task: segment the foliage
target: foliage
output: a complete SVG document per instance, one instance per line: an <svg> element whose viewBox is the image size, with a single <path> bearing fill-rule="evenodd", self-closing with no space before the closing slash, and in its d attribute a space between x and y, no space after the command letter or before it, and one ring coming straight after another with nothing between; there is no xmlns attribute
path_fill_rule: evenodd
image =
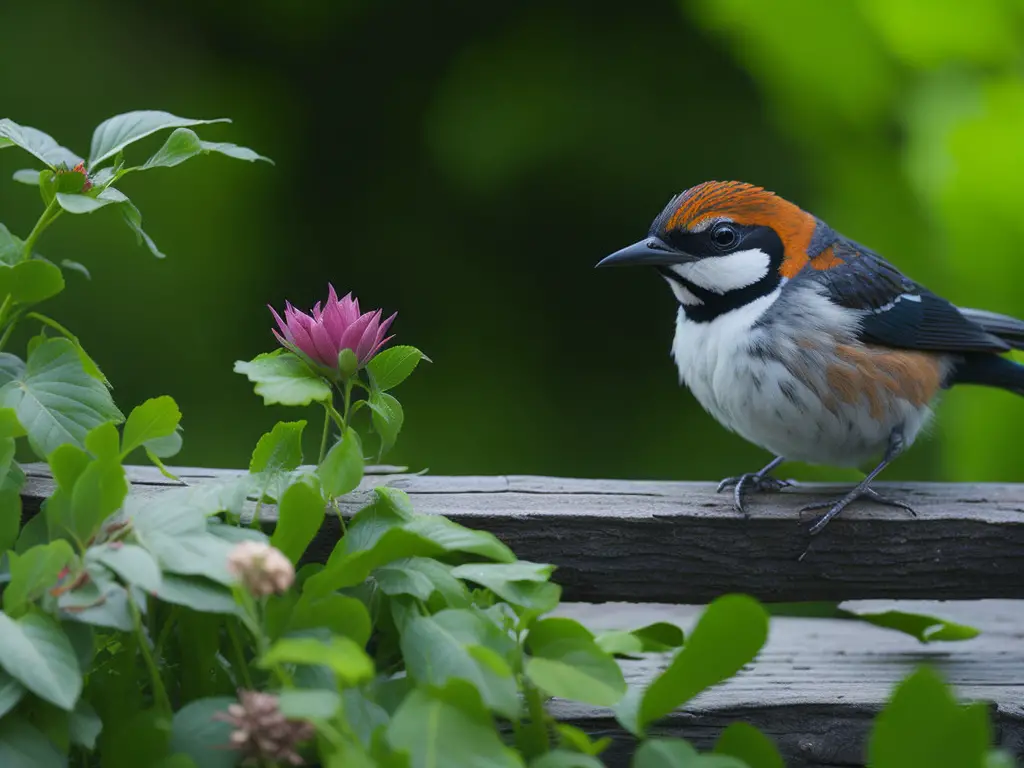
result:
<svg viewBox="0 0 1024 768"><path fill-rule="evenodd" d="M112 118L95 129L88 163L38 130L0 121L0 147L21 146L47 167L17 178L38 185L45 211L24 241L9 234L0 281L0 507L3 559L0 661L0 764L13 767L87 765L177 768L227 768L250 758L265 766L308 762L345 767L493 766L563 768L600 766L608 743L552 718L545 704L554 697L612 709L621 724L641 740L632 762L638 768L701 766L776 768L783 763L771 740L747 723L730 724L708 754L681 740L652 737L652 726L703 692L754 663L769 635L769 610L747 595L726 594L709 604L688 638L670 623L595 635L573 619L552 615L561 595L552 564L522 561L494 535L414 510L406 493L366 476L367 444L383 456L400 436L405 413L394 392L427 358L413 346L341 348L335 365L322 356L328 334L358 336L315 309L307 327L322 359L311 362L300 342L235 364L268 404L324 411L318 460L304 466L301 438L308 420L279 421L256 443L248 469L231 480L205 482L152 495L129 485L124 462L141 448L158 468L181 447L180 412L172 397L153 397L122 415L98 366L69 331L31 308L64 288L62 270L33 252L38 237L56 217L119 206L125 221L154 254L162 255L141 228L139 211L111 185L127 173L176 165L198 154L217 152L245 160L261 159L250 149L202 141L191 129L204 123L159 112L137 112ZM925 669L902 683L871 735L872 761L879 768L1013 764L990 750L991 732L984 707L960 707L939 679ZM15 457L20 444L48 464L56 484L39 513L22 525L20 494L26 473ZM963 627L904 615L864 617L929 641L965 634ZM662 672L644 688L628 687L618 658L651 653L671 655ZM132 142L163 129L173 129L162 148L141 166L126 166L122 153ZM329 513L344 531L325 563L306 562L308 550ZM41 323L24 359L2 349L17 322ZM808 610L835 616L840 608L817 605ZM276 503L276 522L267 522L261 511Z"/></svg>

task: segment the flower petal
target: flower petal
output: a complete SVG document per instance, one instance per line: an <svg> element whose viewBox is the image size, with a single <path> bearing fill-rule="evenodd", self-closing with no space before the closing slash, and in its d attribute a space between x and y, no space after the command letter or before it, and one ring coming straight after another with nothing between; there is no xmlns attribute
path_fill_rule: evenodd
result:
<svg viewBox="0 0 1024 768"><path fill-rule="evenodd" d="M349 325L341 339L339 349L349 348L355 352L359 341L365 329L372 319L372 313L367 313L358 317L353 323Z"/></svg>
<svg viewBox="0 0 1024 768"><path fill-rule="evenodd" d="M376 342L378 337L379 321L382 310L377 310L372 316L360 338L354 351L361 365L366 363L368 356Z"/></svg>
<svg viewBox="0 0 1024 768"><path fill-rule="evenodd" d="M331 368L336 368L338 355L340 348L336 346L336 341L332 340L323 323L314 323L310 329L310 333L316 354L310 355L326 367Z"/></svg>

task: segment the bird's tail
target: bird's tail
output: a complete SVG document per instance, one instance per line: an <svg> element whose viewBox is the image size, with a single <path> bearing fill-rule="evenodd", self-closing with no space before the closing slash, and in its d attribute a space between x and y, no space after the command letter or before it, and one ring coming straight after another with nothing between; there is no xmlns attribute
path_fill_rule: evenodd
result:
<svg viewBox="0 0 1024 768"><path fill-rule="evenodd" d="M1000 338L1014 349L1024 349L1024 321L1013 317L984 310L958 307L959 313L969 320L981 326L986 331Z"/></svg>
<svg viewBox="0 0 1024 768"><path fill-rule="evenodd" d="M954 368L949 384L975 384L1000 388L1013 392L1024 397L1024 366L1005 357L990 353L974 353L965 355L962 361Z"/></svg>

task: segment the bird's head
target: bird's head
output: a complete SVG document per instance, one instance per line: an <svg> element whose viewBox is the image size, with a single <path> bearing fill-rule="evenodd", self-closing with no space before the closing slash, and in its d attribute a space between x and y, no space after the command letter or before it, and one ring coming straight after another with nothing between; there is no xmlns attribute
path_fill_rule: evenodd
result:
<svg viewBox="0 0 1024 768"><path fill-rule="evenodd" d="M836 234L813 216L792 203L760 187L740 182L709 181L690 188L671 200L653 222L647 237L604 258L597 266L647 265L656 267L668 282L684 310L696 319L713 317L766 295L794 276L816 257L820 258Z"/></svg>

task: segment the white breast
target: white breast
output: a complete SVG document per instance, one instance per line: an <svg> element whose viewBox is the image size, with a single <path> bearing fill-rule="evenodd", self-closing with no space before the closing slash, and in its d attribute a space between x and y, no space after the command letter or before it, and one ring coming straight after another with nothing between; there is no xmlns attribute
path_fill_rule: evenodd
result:
<svg viewBox="0 0 1024 768"><path fill-rule="evenodd" d="M839 466L860 466L883 452L893 428L903 428L905 444L908 448L930 415L930 408L894 400L882 419L872 418L865 403L832 403L828 409L821 398L829 396L825 373L833 340L849 341L857 319L855 314L831 304L812 289L801 289L796 301L791 288L785 312L773 311L762 325L756 325L779 299L781 288L744 306L704 323L690 321L680 307L672 350L682 383L687 385L701 405L725 427L774 454L796 461ZM768 354L758 354L753 348L759 346ZM808 341L818 345L816 349L808 349Z"/></svg>

